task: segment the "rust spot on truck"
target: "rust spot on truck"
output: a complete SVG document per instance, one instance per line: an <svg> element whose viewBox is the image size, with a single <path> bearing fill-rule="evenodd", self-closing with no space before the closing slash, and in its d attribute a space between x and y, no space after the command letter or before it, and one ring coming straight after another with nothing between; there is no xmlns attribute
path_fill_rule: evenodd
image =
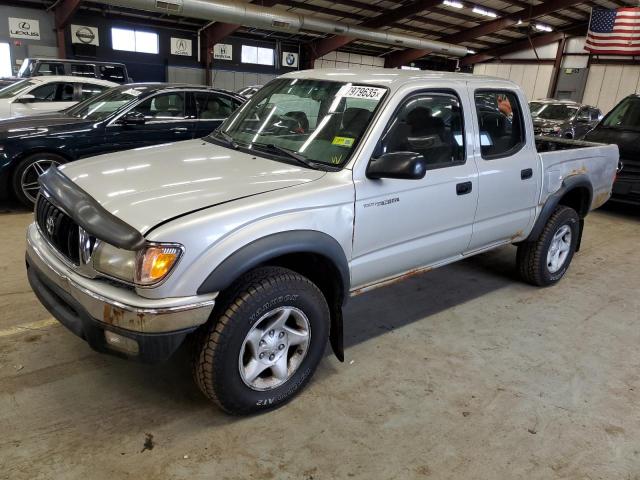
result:
<svg viewBox="0 0 640 480"><path fill-rule="evenodd" d="M522 230L518 230L510 239L512 242L517 240L524 236L524 232Z"/></svg>
<svg viewBox="0 0 640 480"><path fill-rule="evenodd" d="M597 208L601 206L609 200L610 194L607 192L602 192L595 197L593 204L593 209Z"/></svg>
<svg viewBox="0 0 640 480"><path fill-rule="evenodd" d="M587 166L582 166L582 167L571 170L565 177L566 178L572 176L583 174L586 174L588 171L586 167Z"/></svg>
<svg viewBox="0 0 640 480"><path fill-rule="evenodd" d="M432 267L427 267L425 268L417 268L410 270L403 274L399 276L377 283L365 286L352 291L349 296L356 296L378 288L391 285L421 274L426 273L432 270Z"/></svg>
<svg viewBox="0 0 640 480"><path fill-rule="evenodd" d="M103 310L103 321L108 324L113 325L120 325L123 319L123 312L119 309L105 303Z"/></svg>

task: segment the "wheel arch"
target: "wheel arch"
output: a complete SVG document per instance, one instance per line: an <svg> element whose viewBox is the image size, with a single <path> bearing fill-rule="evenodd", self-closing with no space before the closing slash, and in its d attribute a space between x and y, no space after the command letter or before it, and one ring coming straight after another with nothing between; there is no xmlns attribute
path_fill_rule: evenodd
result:
<svg viewBox="0 0 640 480"><path fill-rule="evenodd" d="M294 271L308 278L317 285L327 300L331 314L330 338L333 351L340 360L344 360L343 341L342 307L349 297L350 279L348 260L342 247L333 237L322 232L311 230L298 230L271 234L256 240L240 248L230 255L212 271L198 288L198 294L202 294L223 291L242 275L258 267L265 266L280 266Z"/></svg>
<svg viewBox="0 0 640 480"><path fill-rule="evenodd" d="M578 242L578 250L583 228L584 219L589 212L593 197L593 187L589 178L585 175L575 175L565 179L559 190L548 197L533 228L526 241L534 241L539 237L551 215L560 204L575 209L580 218L580 236Z"/></svg>

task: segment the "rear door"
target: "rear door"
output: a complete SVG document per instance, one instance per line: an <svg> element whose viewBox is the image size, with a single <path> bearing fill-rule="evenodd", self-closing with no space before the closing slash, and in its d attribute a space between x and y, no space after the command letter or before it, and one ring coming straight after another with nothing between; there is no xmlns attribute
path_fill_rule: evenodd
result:
<svg viewBox="0 0 640 480"><path fill-rule="evenodd" d="M195 101L196 116L195 129L195 137L198 138L208 135L214 130L234 111L239 107L240 101L230 96L220 93L203 91L193 93Z"/></svg>
<svg viewBox="0 0 640 480"><path fill-rule="evenodd" d="M534 218L541 178L538 156L534 146L531 120L525 122L526 100L522 94L508 84L506 88L489 89L471 88L471 101L476 104L473 110L475 134L474 153L479 172L479 193L478 205L469 252L512 239L523 238Z"/></svg>

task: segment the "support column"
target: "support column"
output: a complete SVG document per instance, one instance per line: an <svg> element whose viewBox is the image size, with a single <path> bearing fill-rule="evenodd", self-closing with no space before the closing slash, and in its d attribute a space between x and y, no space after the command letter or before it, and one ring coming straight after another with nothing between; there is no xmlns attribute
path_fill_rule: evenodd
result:
<svg viewBox="0 0 640 480"><path fill-rule="evenodd" d="M547 97L550 98L554 97L557 88L558 82L559 77L562 66L562 62L566 43L566 36L562 35L564 36L559 40L558 45L552 76L547 94Z"/></svg>

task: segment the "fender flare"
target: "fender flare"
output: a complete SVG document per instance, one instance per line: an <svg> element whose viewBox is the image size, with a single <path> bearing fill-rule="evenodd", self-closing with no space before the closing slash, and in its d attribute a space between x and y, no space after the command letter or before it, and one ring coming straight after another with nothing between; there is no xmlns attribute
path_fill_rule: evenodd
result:
<svg viewBox="0 0 640 480"><path fill-rule="evenodd" d="M218 292L225 289L240 276L255 267L279 256L295 253L311 253L323 256L332 262L340 274L343 291L343 302L349 297L350 283L350 274L349 265L344 251L338 242L332 237L322 232L313 230L296 230L272 234L258 239L242 247L230 255L211 272L197 290L198 294Z"/></svg>
<svg viewBox="0 0 640 480"><path fill-rule="evenodd" d="M574 189L584 187L589 191L589 196L587 205L590 207L593 199L593 187L589 178L584 174L572 176L564 179L561 187L555 192L548 197L526 241L535 241L541 234L548 220L553 213L563 197ZM588 212L581 216L581 226L583 222L583 218Z"/></svg>

